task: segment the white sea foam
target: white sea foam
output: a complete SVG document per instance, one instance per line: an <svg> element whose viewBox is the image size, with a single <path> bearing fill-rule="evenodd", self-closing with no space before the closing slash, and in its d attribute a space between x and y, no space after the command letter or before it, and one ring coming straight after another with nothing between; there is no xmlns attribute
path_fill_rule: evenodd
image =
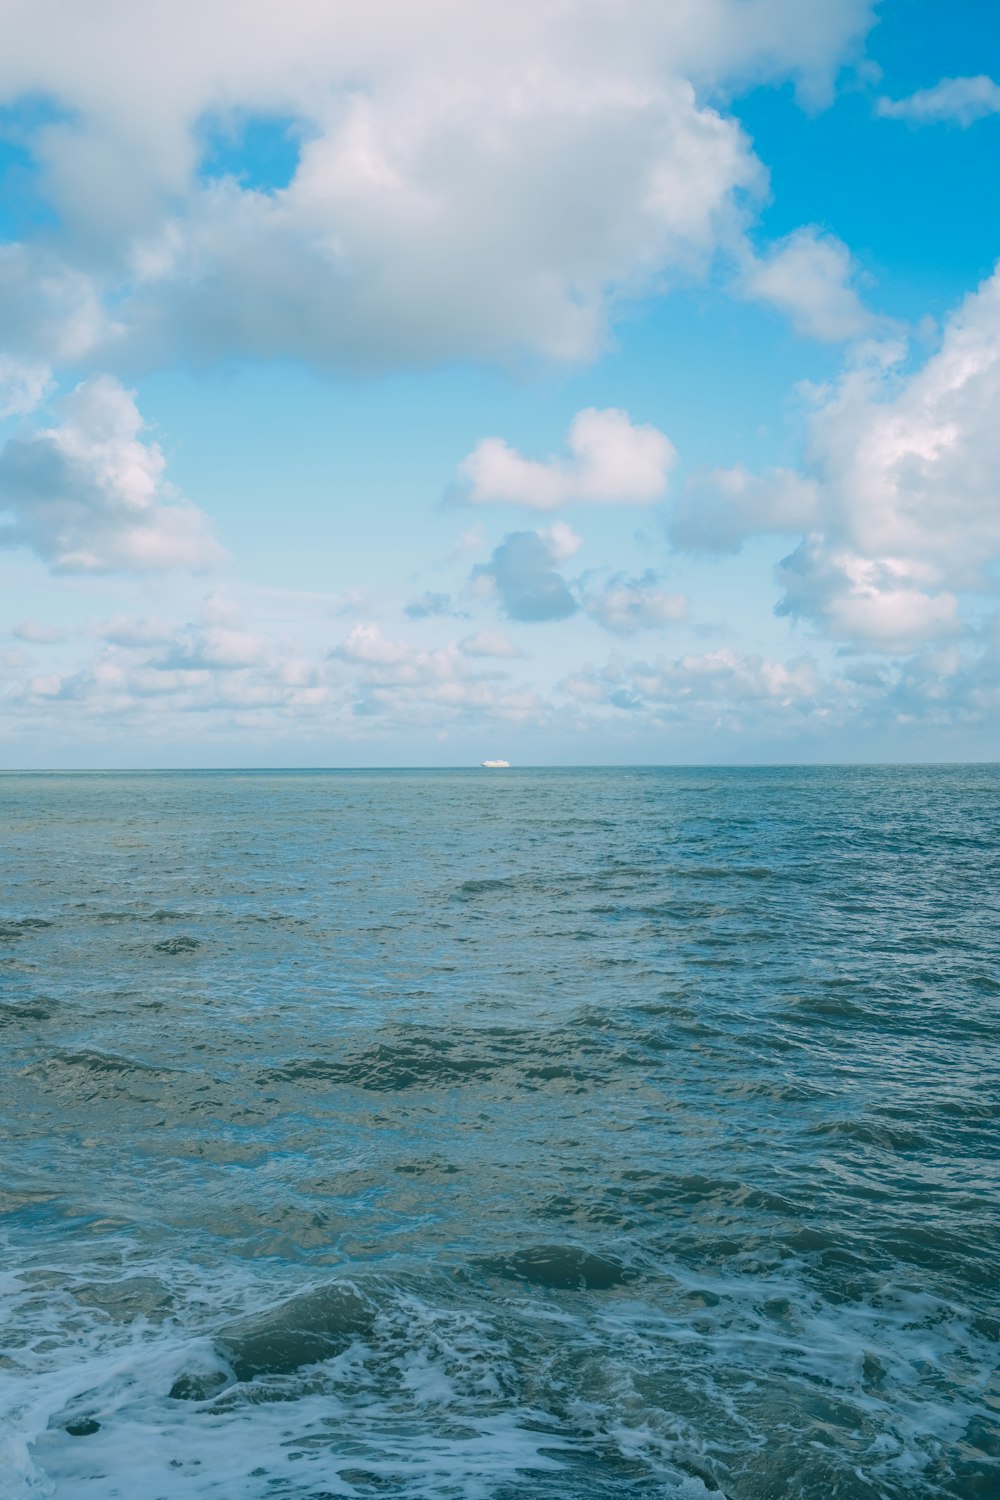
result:
<svg viewBox="0 0 1000 1500"><path fill-rule="evenodd" d="M382 1301L370 1340L353 1339L338 1356L301 1370L234 1384L231 1371L223 1394L201 1401L170 1399L175 1382L227 1373L215 1339L186 1332L193 1320L222 1322L222 1310L209 1308L212 1282L190 1286L183 1319L155 1326L144 1320L125 1329L73 1304L65 1291L41 1297L36 1286L7 1277L7 1324L18 1323L27 1340L0 1373L0 1422L5 1435L1 1452L9 1496L51 1496L58 1500L109 1500L182 1496L202 1500L212 1497L364 1493L377 1476L410 1494L487 1496L519 1475L558 1471L560 1442L537 1413L504 1399L513 1384L503 1344L483 1320L467 1312L432 1307L406 1291ZM246 1283L241 1300L244 1319L276 1305L263 1302L264 1286Z"/></svg>
<svg viewBox="0 0 1000 1500"><path fill-rule="evenodd" d="M37 1264L2 1283L6 1357L0 1372L0 1452L9 1500L147 1500L273 1500L273 1496L368 1495L381 1484L404 1496L482 1499L533 1484L539 1494L573 1494L587 1472L627 1479L643 1474L664 1498L709 1495L737 1468L751 1477L778 1452L801 1445L804 1413L814 1442L825 1431L855 1454L861 1470L890 1494L935 1494L929 1472L944 1451L958 1448L990 1382L991 1349L958 1307L887 1279L876 1299L833 1307L804 1283L795 1264L757 1275L695 1277L674 1266L677 1296L671 1313L626 1289L582 1312L570 1298L514 1281L488 1307L471 1305L468 1281L423 1283L383 1275L337 1284L372 1310L368 1326L326 1359L297 1368L282 1344L277 1367L241 1384L234 1378L225 1328L280 1330L285 1307L292 1334L310 1305L330 1309L330 1286L265 1275L250 1261L212 1270L159 1257L146 1263L123 1242L105 1243L97 1263ZM160 1319L124 1316L114 1294L122 1286L169 1288L172 1311ZM180 1381L191 1400L170 1396Z"/></svg>

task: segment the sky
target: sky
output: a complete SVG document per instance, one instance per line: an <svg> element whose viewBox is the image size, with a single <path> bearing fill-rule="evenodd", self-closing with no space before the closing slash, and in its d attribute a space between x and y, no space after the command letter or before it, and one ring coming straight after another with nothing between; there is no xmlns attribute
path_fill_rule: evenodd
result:
<svg viewBox="0 0 1000 1500"><path fill-rule="evenodd" d="M459 765L499 756L521 765L991 760L1000 740L1000 10L980 0L379 0L0 0L0 768Z"/></svg>

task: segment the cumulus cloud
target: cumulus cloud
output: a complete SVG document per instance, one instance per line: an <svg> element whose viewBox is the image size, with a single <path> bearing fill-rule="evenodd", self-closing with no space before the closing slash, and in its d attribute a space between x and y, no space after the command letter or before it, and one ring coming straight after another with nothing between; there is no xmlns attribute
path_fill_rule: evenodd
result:
<svg viewBox="0 0 1000 1500"><path fill-rule="evenodd" d="M7 736L21 724L66 727L71 712L74 734L98 733L102 721L162 744L164 734L189 734L191 724L217 735L263 732L300 741L302 735L335 735L343 743L414 728L441 736L451 729L473 729L478 738L488 723L541 726L558 730L621 726L624 733L764 733L778 737L887 726L988 726L1000 711L1000 613L982 623L976 641L926 645L901 662L847 658L839 675L824 676L808 655L787 660L724 649L634 659L615 652L603 665L585 665L554 688L510 680L508 651L490 632L430 649L386 636L374 623L354 627L331 653L253 631L236 611L209 601L196 620L163 626L124 616L113 622L95 656L66 670L41 670L37 650L0 653L0 725Z"/></svg>
<svg viewBox="0 0 1000 1500"><path fill-rule="evenodd" d="M795 533L811 530L819 518L819 487L815 480L784 469L774 469L759 477L739 466L702 471L692 475L671 514L668 531L673 545L682 550L712 553L736 553L749 537L766 532Z"/></svg>
<svg viewBox="0 0 1000 1500"><path fill-rule="evenodd" d="M951 592L930 590L937 578L934 570L895 559L869 559L828 545L822 538L809 538L779 565L778 576L784 592L776 612L794 617L805 617L819 622L834 639L894 653L906 653L920 643L955 636L962 630L957 601Z"/></svg>
<svg viewBox="0 0 1000 1500"><path fill-rule="evenodd" d="M94 635L110 644L127 648L165 645L174 637L176 627L164 619L118 615L110 619L95 624L92 631Z"/></svg>
<svg viewBox="0 0 1000 1500"><path fill-rule="evenodd" d="M882 712L902 723L922 722L951 727L958 725L962 727L994 723L1000 715L1000 612L994 612L984 623L973 649L951 645L924 649L902 663L898 672L879 685Z"/></svg>
<svg viewBox="0 0 1000 1500"><path fill-rule="evenodd" d="M109 0L70 10L58 0L6 7L0 102L32 96L51 102L29 141L40 201L53 211L48 283L81 276L104 311L99 318L73 317L74 334L130 360L294 356L325 366L372 368L531 351L556 360L585 357L600 348L614 303L672 275L697 274L742 231L742 194L763 188L763 174L739 125L704 102L730 85L789 77L818 98L871 22L871 0L814 0L805 17L799 0L685 0L658 8L639 0L576 0L556 6L513 0L501 6L438 0L322 5L296 0L278 10L263 0L138 0L128 8ZM264 119L282 121L299 154L278 182L255 181L238 167L239 137ZM230 137L229 171L220 175L211 158L212 126ZM39 303L36 320L55 326Z"/></svg>
<svg viewBox="0 0 1000 1500"><path fill-rule="evenodd" d="M677 623L686 616L688 601L683 594L663 590L657 573L649 570L639 578L618 574L609 579L600 590L588 594L585 601L586 612L599 624L612 633L624 636Z"/></svg>
<svg viewBox="0 0 1000 1500"><path fill-rule="evenodd" d="M879 99L877 109L880 116L907 120L913 123L951 122L966 127L980 119L992 114L1000 113L1000 86L988 76L978 75L969 77L945 78L931 88L920 90L902 99L895 100L885 97Z"/></svg>
<svg viewBox="0 0 1000 1500"><path fill-rule="evenodd" d="M817 339L834 342L857 338L871 328L874 320L862 302L853 283L858 275L849 249L841 240L810 225L773 244L762 258L752 258L745 266L742 283L745 296L769 303L788 316L798 332Z"/></svg>
<svg viewBox="0 0 1000 1500"><path fill-rule="evenodd" d="M859 345L839 382L815 392L815 408L809 420L802 473L779 471L757 478L738 468L696 476L673 516L672 536L676 544L706 550L733 550L747 537L764 532L800 531L803 540L778 569L783 590L778 612L813 622L834 639L856 647L897 653L956 634L961 627L959 597L963 592L995 590L1000 552L1000 424L1000 267L947 320L939 346L915 371L905 364L906 347L882 341Z"/></svg>
<svg viewBox="0 0 1000 1500"><path fill-rule="evenodd" d="M734 194L758 181L760 172L738 125L695 103L691 87L671 81L648 89L619 80L564 79L539 60L544 79L488 78L477 91L457 77L338 97L333 119L317 123L291 184L275 193L252 192L229 178L193 193L186 215L159 228L142 247L127 309L134 332L125 342L169 357L193 349L201 358L294 356L316 364L365 370L528 351L557 361L591 357L604 343L609 288L639 291L664 272L694 274L737 230Z"/></svg>
<svg viewBox="0 0 1000 1500"><path fill-rule="evenodd" d="M943 645L925 644L900 661L847 658L841 671L826 676L809 655L784 660L727 649L643 660L614 653L602 666L590 665L566 679L562 686L572 700L593 715L603 714L683 734L700 726L729 736L762 732L774 737L817 737L825 745L829 735L846 729L855 744L858 736L914 726L981 731L994 723L1000 710L1000 612L987 622L978 641Z"/></svg>
<svg viewBox="0 0 1000 1500"><path fill-rule="evenodd" d="M547 545L555 562L562 562L575 555L583 543L583 538L564 522L558 521L537 533Z"/></svg>
<svg viewBox="0 0 1000 1500"><path fill-rule="evenodd" d="M74 266L67 257L73 253L68 245L61 254L49 244L9 242L0 244L0 323L4 333L4 370L18 402L13 410L30 410L29 398L44 389L50 365L73 363L88 357L100 342L113 339L117 325L102 303L101 286L90 267Z"/></svg>
<svg viewBox="0 0 1000 1500"><path fill-rule="evenodd" d="M509 659L521 657L524 653L505 636L501 632L484 630L463 639L458 643L458 648L465 656L486 658Z"/></svg>
<svg viewBox="0 0 1000 1500"><path fill-rule="evenodd" d="M153 661L157 667L165 670L194 671L206 670L227 672L262 666L270 659L272 648L267 638L258 631L238 627L207 623L197 629L179 633Z"/></svg>
<svg viewBox="0 0 1000 1500"><path fill-rule="evenodd" d="M949 318L939 348L912 375L884 360L867 361L849 372L818 409L812 422L806 459L820 488L821 529L803 544L784 567L785 609L820 619L838 638L879 646L952 634L958 624L956 591L996 588L994 565L1000 550L1000 429L995 419L1000 401L1000 269Z"/></svg>
<svg viewBox="0 0 1000 1500"><path fill-rule="evenodd" d="M65 726L70 705L76 732L112 719L117 729L160 738L166 733L190 734L192 725L221 734L264 731L279 736L323 732L344 740L417 727L444 733L450 726L544 722L551 709L537 688L508 680L509 661L520 654L501 634L487 632L429 650L385 635L375 623L356 624L333 650L251 628L232 599L209 598L193 621L158 621L122 615L91 629L100 644L90 658L60 670L40 670L36 655L23 650L5 653L0 676L1 726L6 734L23 722Z"/></svg>
<svg viewBox="0 0 1000 1500"><path fill-rule="evenodd" d="M518 655L502 637L481 637L428 650L403 641L386 638L376 624L359 624L329 656L353 670L354 713L364 717L393 716L397 721L440 722L442 716L487 715L506 720L543 719L546 709L536 690L507 684L503 669L476 667L474 658Z"/></svg>
<svg viewBox="0 0 1000 1500"><path fill-rule="evenodd" d="M59 572L93 573L209 567L223 556L201 512L174 493L165 478L165 460L157 444L142 439L143 421L132 395L114 378L106 376L89 378L62 402L63 425L11 438L0 451L0 513L6 512L6 521L0 520L0 546L27 546Z"/></svg>
<svg viewBox="0 0 1000 1500"><path fill-rule="evenodd" d="M122 615L91 630L101 643L93 658L64 670L39 673L29 667L7 685L5 699L9 712L22 718L44 712L47 706L61 714L69 703L80 708L74 724L97 723L109 717L158 734L174 715L189 722L192 715L212 718L230 726L267 718L294 717L329 709L334 695L322 661L311 660L288 642L269 639L239 623L219 624L211 600L197 620L185 623L145 620Z"/></svg>
<svg viewBox="0 0 1000 1500"><path fill-rule="evenodd" d="M667 436L651 425L633 424L627 411L589 408L574 416L567 438L568 459L554 457L544 461L525 458L500 438L484 438L459 467L465 496L472 504L507 503L543 511L557 509L571 502L649 504L663 497L677 453Z"/></svg>
<svg viewBox="0 0 1000 1500"><path fill-rule="evenodd" d="M790 712L799 717L825 713L829 691L820 678L816 665L808 656L787 663L755 655L742 655L727 648L704 654L687 654L674 658L659 657L650 662L613 655L602 668L590 667L567 678L563 688L580 703L606 706L632 712L643 712L669 721L722 723L726 718Z"/></svg>
<svg viewBox="0 0 1000 1500"><path fill-rule="evenodd" d="M488 584L499 600L504 613L513 620L532 622L552 621L566 618L577 611L578 605L566 582L552 564L558 558L551 541L537 531L509 533L494 551L488 563L479 565L473 571L473 579Z"/></svg>

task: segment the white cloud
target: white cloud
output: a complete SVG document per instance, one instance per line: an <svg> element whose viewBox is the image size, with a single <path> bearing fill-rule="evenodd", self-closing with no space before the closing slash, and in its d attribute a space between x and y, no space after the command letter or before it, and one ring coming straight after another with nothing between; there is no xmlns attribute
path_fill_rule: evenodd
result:
<svg viewBox="0 0 1000 1500"><path fill-rule="evenodd" d="M360 623L352 628L345 639L332 654L341 660L353 664L385 670L411 664L414 659L414 651L407 643L385 639L377 625L368 623Z"/></svg>
<svg viewBox="0 0 1000 1500"><path fill-rule="evenodd" d="M465 656L504 659L520 658L524 653L505 636L501 632L484 630L463 639L458 644L458 648Z"/></svg>
<svg viewBox="0 0 1000 1500"><path fill-rule="evenodd" d="M814 0L805 16L799 0L681 0L659 8L641 0L572 0L566 4L386 0L330 5L294 0L279 9L264 0L139 0L127 7L104 0L70 11L58 0L6 7L0 100L39 96L54 106L30 139L41 197L55 211L50 264L34 281L82 278L74 336L134 360L291 356L327 366L383 367L531 351L556 360L584 358L600 348L614 303L671 275L700 274L717 249L737 240L746 213L739 195L762 188L764 176L739 125L704 103L730 86L791 76L818 98L872 20L870 0ZM238 136L242 123L262 116L286 121L302 147L290 180L253 185L234 175L212 182L203 174L207 122ZM97 293L115 320L92 316ZM56 327L40 303L31 317Z"/></svg>
<svg viewBox="0 0 1000 1500"><path fill-rule="evenodd" d="M583 543L583 538L572 530L565 522L558 521L538 533L548 547L554 561L559 562L567 560L578 552Z"/></svg>
<svg viewBox="0 0 1000 1500"><path fill-rule="evenodd" d="M166 670L208 670L228 672L246 668L261 667L272 658L272 646L268 639L258 631L233 626L205 623L198 629L178 634L154 662L157 667Z"/></svg>
<svg viewBox="0 0 1000 1500"><path fill-rule="evenodd" d="M502 658L520 654L502 637L481 636L430 650L384 637L376 624L357 625L331 654L331 658L357 671L351 686L355 713L365 717L385 716L398 722L427 723L473 714L515 720L543 718L546 710L541 696L531 688L507 685L503 668L477 669L473 659L488 657Z"/></svg>
<svg viewBox="0 0 1000 1500"><path fill-rule="evenodd" d="M733 735L767 734L775 744L810 737L827 746L830 731L865 734L874 727L920 725L984 730L1000 712L1000 612L982 624L979 641L925 647L900 664L847 657L840 676L824 676L808 655L786 660L726 648L634 659L615 652L602 666L585 665L556 686L510 680L509 642L488 632L428 650L409 641L388 638L374 624L353 628L335 652L250 629L232 601L208 600L196 620L166 625L123 616L111 623L97 653L65 670L41 669L40 644L0 654L0 735L43 729L65 733L68 712L80 743L127 735L156 746L197 733L205 744L245 744L246 733L302 744L302 736L355 744L412 730L440 737L453 730L481 740L485 726L531 726L558 733L647 734L646 745L667 745L660 735L700 735L698 742L732 756Z"/></svg>
<svg viewBox="0 0 1000 1500"><path fill-rule="evenodd" d="M687 654L674 658L657 657L652 663L613 655L602 668L590 667L569 677L562 686L579 702L637 712L674 722L724 724L737 728L762 717L825 715L831 695L829 687L821 681L815 664L808 656L787 662L722 649L706 654Z"/></svg>
<svg viewBox="0 0 1000 1500"><path fill-rule="evenodd" d="M525 458L500 438L485 438L461 464L459 472L466 485L466 498L473 504L506 503L544 511L556 509L572 502L649 504L663 497L677 455L668 437L653 426L633 424L626 411L588 408L575 415L567 437L568 459L552 458L542 461Z"/></svg>
<svg viewBox="0 0 1000 1500"><path fill-rule="evenodd" d="M946 325L940 348L911 376L891 363L867 362L850 371L819 406L810 426L807 456L809 467L822 487L822 512L827 530L832 520L838 533L863 557L911 558L948 578L971 584L1000 541L1000 509L997 505L996 466L1000 453L1000 432L994 419L1000 387L1000 273L965 301Z"/></svg>
<svg viewBox="0 0 1000 1500"><path fill-rule="evenodd" d="M818 393L809 425L802 474L779 471L756 479L739 468L698 477L673 516L673 538L679 545L730 551L749 535L797 529L806 535L779 570L784 593L778 612L815 622L830 637L854 646L895 653L956 634L961 627L959 597L963 592L995 590L1000 552L1000 346L1000 268L948 318L939 347L914 371L905 366L905 348L885 342L859 346L840 381Z"/></svg>
<svg viewBox="0 0 1000 1500"><path fill-rule="evenodd" d="M27 546L59 572L153 571L174 568L205 568L220 560L222 554L201 512L175 494L165 479L165 461L157 443L142 440L143 421L132 395L110 376L89 378L62 401L63 425L11 438L0 451L0 510L10 518L0 525L0 546Z"/></svg>
<svg viewBox="0 0 1000 1500"><path fill-rule="evenodd" d="M753 299L769 302L789 317L798 332L821 340L833 342L857 338L871 328L873 320L852 284L857 274L850 251L839 239L811 225L798 230L771 246L764 257L750 259L744 268L742 284L745 295Z"/></svg>
<svg viewBox="0 0 1000 1500"><path fill-rule="evenodd" d="M962 630L956 597L948 591L931 591L923 585L936 581L933 570L916 567L900 559L866 559L848 551L839 551L818 538L807 540L779 566L779 578L784 590L779 613L810 618L820 623L831 637L881 651L904 654L922 642L957 636Z"/></svg>
<svg viewBox="0 0 1000 1500"><path fill-rule="evenodd" d="M31 394L44 388L48 365L74 363L86 358L101 340L108 340L116 328L101 302L99 287L89 268L73 267L66 258L71 249L61 255L48 244L7 243L0 244L0 324L3 328L5 371L21 401L13 410L31 410L22 403Z"/></svg>
<svg viewBox="0 0 1000 1500"><path fill-rule="evenodd" d="M724 755L733 755L731 735L766 734L769 738L830 744L830 736L845 732L844 744L858 744L858 736L917 725L961 732L987 730L1000 713L1000 611L985 625L981 641L960 646L925 646L899 663L848 658L839 674L824 675L809 655L785 660L726 649L645 660L614 653L602 666L587 666L564 681L562 689L594 719L612 713L618 720L654 726L660 732L687 734L700 727L723 736Z"/></svg>
<svg viewBox="0 0 1000 1500"><path fill-rule="evenodd" d="M173 637L176 628L164 619L135 617L124 615L119 615L95 625L91 633L110 644L125 647L147 647L167 644Z"/></svg>
<svg viewBox="0 0 1000 1500"><path fill-rule="evenodd" d="M161 733L165 725L197 714L234 723L233 715L270 716L311 714L331 706L332 692L321 661L311 661L288 642L267 638L235 621L227 625L217 623L218 610L210 599L197 621L181 624L120 616L93 631L103 643L94 658L66 670L41 673L26 671L7 687L7 707L22 718L38 714L48 703L56 714L68 701L80 706L80 725L110 718Z"/></svg>
<svg viewBox="0 0 1000 1500"><path fill-rule="evenodd" d="M696 105L690 86L673 81L644 86L622 78L564 77L552 64L534 58L527 78L497 68L476 82L457 75L343 95L305 144L295 179L276 193L252 192L229 178L193 193L185 214L155 228L143 242L129 314L139 343L168 357L194 349L203 358L292 355L320 365L369 369L475 356L496 358L527 350L558 361L590 357L604 342L609 290L640 291L665 272L698 274L738 227L733 194L758 182L760 171L737 124Z"/></svg>
<svg viewBox="0 0 1000 1500"><path fill-rule="evenodd" d="M550 711L536 687L508 681L508 661L521 654L501 634L487 632L429 650L404 640L390 639L373 623L355 625L333 651L251 628L241 616L235 599L208 597L194 621L168 622L121 616L95 629L101 644L91 657L63 670L39 670L37 653L9 652L0 660L3 734L12 734L20 723L59 727L72 703L75 728L84 735L101 733L100 725L112 722L115 731L149 736L155 743L172 734L188 735L195 723L199 735L334 733L343 742L415 726L441 733L450 726L542 722Z"/></svg>
<svg viewBox="0 0 1000 1500"><path fill-rule="evenodd" d="M656 574L650 571L638 578L615 574L599 591L589 594L585 600L586 611L600 625L614 634L628 636L643 630L658 629L677 623L686 616L688 601L684 595L662 589Z"/></svg>
<svg viewBox="0 0 1000 1500"><path fill-rule="evenodd" d="M978 120L992 114L1000 113L1000 86L987 75L945 78L931 88L920 90L900 100L883 97L878 100L878 113L885 117L904 119L916 123L948 121L966 127Z"/></svg>

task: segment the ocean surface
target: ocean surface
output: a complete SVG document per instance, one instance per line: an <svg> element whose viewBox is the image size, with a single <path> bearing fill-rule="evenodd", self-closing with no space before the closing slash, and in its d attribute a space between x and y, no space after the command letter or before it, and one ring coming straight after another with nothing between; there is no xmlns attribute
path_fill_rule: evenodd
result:
<svg viewBox="0 0 1000 1500"><path fill-rule="evenodd" d="M325 1500L329 1497L846 1500L1000 1496L998 1346L1000 1115L1000 767L62 774L0 776L0 1490L5 1500Z"/></svg>

